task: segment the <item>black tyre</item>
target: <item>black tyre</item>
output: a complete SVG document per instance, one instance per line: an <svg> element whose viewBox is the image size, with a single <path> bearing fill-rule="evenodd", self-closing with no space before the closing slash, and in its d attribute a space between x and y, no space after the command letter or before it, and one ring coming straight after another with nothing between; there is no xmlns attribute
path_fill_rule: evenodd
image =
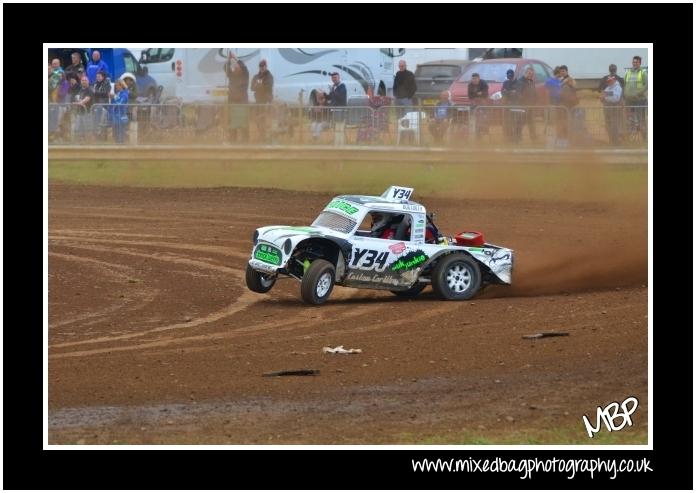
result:
<svg viewBox="0 0 696 493"><path fill-rule="evenodd" d="M302 277L301 288L301 297L307 303L317 305L323 304L329 297L333 288L335 280L335 266L328 261L319 259L312 262L310 266Z"/></svg>
<svg viewBox="0 0 696 493"><path fill-rule="evenodd" d="M418 295L428 285L425 283L417 283L410 288L406 290L398 291L392 290L394 291L390 291L397 296L402 297L414 297Z"/></svg>
<svg viewBox="0 0 696 493"><path fill-rule="evenodd" d="M433 291L441 298L447 300L466 300L472 298L479 291L481 284L481 274L478 264L474 260L463 254L450 254L439 261L433 271L432 280Z"/></svg>
<svg viewBox="0 0 696 493"><path fill-rule="evenodd" d="M271 289L275 283L276 279L260 273L247 264L246 271L246 283L248 288L252 291L259 293L265 293L271 290Z"/></svg>

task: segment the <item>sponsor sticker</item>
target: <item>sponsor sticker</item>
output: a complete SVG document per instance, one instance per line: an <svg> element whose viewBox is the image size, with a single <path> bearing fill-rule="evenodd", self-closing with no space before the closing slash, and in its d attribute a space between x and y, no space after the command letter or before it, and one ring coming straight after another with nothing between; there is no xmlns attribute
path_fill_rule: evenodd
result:
<svg viewBox="0 0 696 493"><path fill-rule="evenodd" d="M425 252L419 249L413 252L410 252L406 255L398 259L389 266L389 269L394 272L399 272L413 270L426 262L429 257Z"/></svg>
<svg viewBox="0 0 696 493"><path fill-rule="evenodd" d="M282 255L279 249L270 245L260 244L255 250L254 254L254 258L261 261L277 266L281 264Z"/></svg>
<svg viewBox="0 0 696 493"><path fill-rule="evenodd" d="M337 209L349 215L353 215L360 210L349 203L339 199L335 199L326 206L326 209Z"/></svg>
<svg viewBox="0 0 696 493"><path fill-rule="evenodd" d="M389 250L393 253L395 254L399 254L403 252L406 248L405 242L401 242L396 244L389 246Z"/></svg>

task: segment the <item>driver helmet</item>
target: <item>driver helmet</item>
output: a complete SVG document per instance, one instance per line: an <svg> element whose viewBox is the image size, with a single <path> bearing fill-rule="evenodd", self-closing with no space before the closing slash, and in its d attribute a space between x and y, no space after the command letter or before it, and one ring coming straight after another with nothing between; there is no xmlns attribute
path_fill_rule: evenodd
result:
<svg viewBox="0 0 696 493"><path fill-rule="evenodd" d="M380 212L372 213L372 231L379 231L387 227L390 222L390 218L385 214Z"/></svg>

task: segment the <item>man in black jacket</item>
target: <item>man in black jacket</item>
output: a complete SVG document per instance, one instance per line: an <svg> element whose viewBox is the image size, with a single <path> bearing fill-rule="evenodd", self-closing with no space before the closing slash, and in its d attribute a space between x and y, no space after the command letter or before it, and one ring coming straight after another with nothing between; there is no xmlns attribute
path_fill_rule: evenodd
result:
<svg viewBox="0 0 696 493"><path fill-rule="evenodd" d="M534 79L534 71L531 67L527 67L524 76L518 80L518 85L520 97L520 103L524 106L532 107L537 105L537 92ZM532 142L536 142L535 115L535 110L531 108L527 108L526 113L524 118L520 119L517 134L518 142L522 137L522 130L525 123L527 124Z"/></svg>
<svg viewBox="0 0 696 493"><path fill-rule="evenodd" d="M259 70L252 80L250 89L254 92L256 103L261 104L267 104L273 102L273 88L274 80L272 74L267 68L267 63L265 59L262 59L259 63Z"/></svg>
<svg viewBox="0 0 696 493"><path fill-rule="evenodd" d="M347 89L344 83L340 79L340 75L336 72L330 73L332 84L329 92L326 96L326 105L330 107L347 107ZM344 120L344 115L345 109L337 109L331 110L331 117L335 123L342 123ZM337 128L337 132L341 129Z"/></svg>
<svg viewBox="0 0 696 493"><path fill-rule="evenodd" d="M81 62L81 55L77 52L73 52L71 55L71 64L65 70L65 74L67 79L69 80L71 76L75 77L79 80L84 72L85 71L84 66Z"/></svg>
<svg viewBox="0 0 696 493"><path fill-rule="evenodd" d="M395 105L400 106L413 106L413 97L417 91L417 87L414 74L410 71L406 69L407 65L405 60L400 60L398 64L399 70L395 76L393 86L393 92L395 100Z"/></svg>
<svg viewBox="0 0 696 493"><path fill-rule="evenodd" d="M340 81L340 76L336 71L329 74L331 76L332 84L329 92L326 97L327 103L328 106L341 107L347 106L347 90L345 84Z"/></svg>
<svg viewBox="0 0 696 493"><path fill-rule="evenodd" d="M473 111L476 131L476 136L479 137L484 134L488 134L488 115L485 107L476 112L476 108L480 105L485 105L488 100L488 86L485 80L481 80L479 73L473 73L471 80L467 87L467 93L471 106L471 111Z"/></svg>
<svg viewBox="0 0 696 493"><path fill-rule="evenodd" d="M228 139L231 144L237 141L237 131L240 131L242 141L247 143L249 134L248 125L248 99L249 73L247 68L243 61L238 59L234 53L230 52L228 61L225 63L224 70L228 80L228 107L229 113L228 117L229 129ZM199 119L207 119L207 115L202 115L200 111L207 111L207 107L199 107Z"/></svg>
<svg viewBox="0 0 696 493"><path fill-rule="evenodd" d="M252 78L251 85L251 90L254 92L256 103L263 106L255 108L255 119L260 141L265 143L266 139L266 132L268 112L268 106L273 100L273 85L274 81L271 73L267 68L267 61L263 58L259 63L259 72Z"/></svg>
<svg viewBox="0 0 696 493"><path fill-rule="evenodd" d="M506 108L503 114L503 131L506 142L514 142L518 141L517 137L518 121L522 110L518 108ZM502 96L502 102L504 106L515 106L518 104L519 94L517 87L517 81L514 76L516 72L512 69L508 69L506 73L506 81L504 81L501 92Z"/></svg>
<svg viewBox="0 0 696 493"><path fill-rule="evenodd" d="M94 104L96 105L94 126L99 140L106 140L107 129L109 125L108 118L108 105L110 101L111 82L107 77L105 71L98 71L96 74L96 81L92 89L94 97Z"/></svg>
<svg viewBox="0 0 696 493"><path fill-rule="evenodd" d="M406 69L407 65L405 60L400 60L398 64L399 70L395 76L393 86L393 91L395 99L395 104L403 106L408 106L413 104L412 99L417 90L417 88L414 73Z"/></svg>

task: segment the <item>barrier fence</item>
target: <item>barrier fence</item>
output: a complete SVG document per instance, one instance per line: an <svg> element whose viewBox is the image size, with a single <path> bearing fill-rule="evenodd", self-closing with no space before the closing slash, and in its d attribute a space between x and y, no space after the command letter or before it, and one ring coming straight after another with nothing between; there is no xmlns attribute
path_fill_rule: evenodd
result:
<svg viewBox="0 0 696 493"><path fill-rule="evenodd" d="M641 147L647 146L647 106L610 106L569 108L562 106L393 106L301 107L278 103L263 105L255 104L235 105L213 104L132 104L124 105L96 104L86 107L75 104L50 103L48 107L49 144L222 144L295 145L310 144L337 145L404 145L426 147L452 147L478 145L546 147L551 148L602 146Z"/></svg>

